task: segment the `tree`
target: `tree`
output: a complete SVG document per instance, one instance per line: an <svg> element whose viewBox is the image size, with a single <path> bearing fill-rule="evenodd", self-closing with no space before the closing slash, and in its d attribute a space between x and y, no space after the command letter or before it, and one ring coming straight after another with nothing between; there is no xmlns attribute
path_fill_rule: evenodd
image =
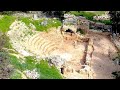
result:
<svg viewBox="0 0 120 90"><path fill-rule="evenodd" d="M120 27L120 11L109 11L109 14L111 18L112 24L112 29L113 33L117 34L118 32L120 35L120 29L119 31Z"/></svg>
<svg viewBox="0 0 120 90"><path fill-rule="evenodd" d="M70 11L43 11L43 13L45 13L50 16L59 18L61 22L64 20L64 14Z"/></svg>

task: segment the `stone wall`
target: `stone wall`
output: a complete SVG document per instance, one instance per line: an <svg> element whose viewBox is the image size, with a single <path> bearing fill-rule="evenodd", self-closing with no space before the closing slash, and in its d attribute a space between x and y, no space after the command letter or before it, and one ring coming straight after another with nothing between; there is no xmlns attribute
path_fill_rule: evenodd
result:
<svg viewBox="0 0 120 90"><path fill-rule="evenodd" d="M104 32L107 31L105 32L109 31L107 32L112 32L112 26L110 25L104 25L106 24L96 22L90 21L89 24L89 28L92 29L99 30Z"/></svg>
<svg viewBox="0 0 120 90"><path fill-rule="evenodd" d="M20 12L15 12L14 11L13 16L22 17L29 17L35 19L33 20L38 20L40 18L46 18L46 16L43 12L42 14L42 11L34 11L22 12L18 11Z"/></svg>
<svg viewBox="0 0 120 90"><path fill-rule="evenodd" d="M65 14L64 17L65 17L64 22L65 25L77 25L78 27L79 28L88 30L89 29L93 29L105 32L105 31L112 32L112 26L110 25L106 25L103 23L96 22L88 20L84 17L80 16L76 16L68 14Z"/></svg>

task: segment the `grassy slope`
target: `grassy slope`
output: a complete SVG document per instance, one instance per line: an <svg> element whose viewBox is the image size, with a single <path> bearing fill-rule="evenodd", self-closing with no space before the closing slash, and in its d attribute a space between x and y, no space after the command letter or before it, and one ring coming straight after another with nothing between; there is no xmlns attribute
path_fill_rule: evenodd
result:
<svg viewBox="0 0 120 90"><path fill-rule="evenodd" d="M12 64L14 65L15 69L19 70L22 74L24 72L22 71L28 70L32 70L36 68L38 73L40 74L39 80L40 79L62 79L62 77L58 70L57 71L56 67L52 66L52 67L48 65L47 61L41 60L39 64L38 62L36 61L35 61L33 57L26 57L25 61L24 59L25 63L20 63L21 59L20 61L17 57L11 55L10 58ZM19 79L21 77L22 78L20 73L18 73L16 70L11 76L12 79L14 79L19 75ZM38 63L36 64L35 65L36 62Z"/></svg>
<svg viewBox="0 0 120 90"><path fill-rule="evenodd" d="M4 34L0 36L0 44L1 44L0 52L2 52L7 56L9 57L10 63L11 64L12 64L15 69L11 75L11 77L9 78L14 79L19 79L23 77L21 75L22 71L27 70L25 69L31 70L35 68L37 68L37 70L41 77L39 78L46 79L61 79L62 77L58 70L54 66L50 67L47 62L42 60L40 63L41 64L34 64L36 63L34 58L32 57L26 57L25 59L25 63L21 63L20 61L24 60L22 59L23 58L19 59L15 56L13 55L9 55L9 53L15 54L18 52L14 52L11 50L11 51L9 50L7 53L2 51L1 49L6 48L8 49L13 49L10 43L9 44L9 39L5 34L9 29L9 27L16 18L16 17L6 15L1 19L0 20L0 32L1 32ZM53 19L48 20L48 25L46 26L38 25L45 19L37 20L31 20L28 18L20 18L20 20L21 20L27 24L28 26L30 22L31 23L35 25L37 30L40 31L46 31L48 28L53 27L57 27L62 24L61 23L61 22L57 20L54 20L56 23L53 22ZM18 72L19 71L21 72Z"/></svg>
<svg viewBox="0 0 120 90"><path fill-rule="evenodd" d="M97 15L100 15L105 14L106 11L85 11L87 12L91 12Z"/></svg>
<svg viewBox="0 0 120 90"><path fill-rule="evenodd" d="M93 12L81 11L77 12L79 11L71 11L68 13L73 14L77 16L82 16L86 17L86 19L97 22L99 22L107 24L111 24L112 22L109 20L102 20L96 21L98 20L93 20L93 16L100 15L105 13L105 11L97 11Z"/></svg>
<svg viewBox="0 0 120 90"><path fill-rule="evenodd" d="M15 17L10 16L6 15L4 17L0 19L0 31L5 32L7 32L9 29L9 27L12 23L13 21L14 23Z"/></svg>
<svg viewBox="0 0 120 90"><path fill-rule="evenodd" d="M33 23L31 24L35 25L37 31L45 31L49 28L53 27L57 27L61 25L61 22L59 20L51 19L48 20L48 24L45 26L41 25L40 23L44 21L45 19L44 18L39 20L34 20L27 18L21 18L19 19L26 23L26 25L29 25L29 23ZM57 23L54 23L55 22Z"/></svg>
<svg viewBox="0 0 120 90"><path fill-rule="evenodd" d="M53 27L57 27L61 25L61 22L59 20L55 19L50 19L48 20L48 24L45 26L41 25L40 23L46 19L36 20L32 20L29 18L25 18L23 17L18 19L21 20L27 24L25 25L29 25L30 22L31 24L32 22L33 26L34 24L38 32L39 31L45 31L49 28ZM8 15L10 16L6 15L1 19L0 20L0 31L5 32L7 32L9 29L9 27L12 23L13 22L15 21L16 17L12 16ZM55 22L57 23L54 23Z"/></svg>

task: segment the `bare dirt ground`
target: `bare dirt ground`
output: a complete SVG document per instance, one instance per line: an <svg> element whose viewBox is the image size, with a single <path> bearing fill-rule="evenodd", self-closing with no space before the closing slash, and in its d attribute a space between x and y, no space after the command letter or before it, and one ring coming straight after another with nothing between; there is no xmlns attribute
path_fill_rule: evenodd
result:
<svg viewBox="0 0 120 90"><path fill-rule="evenodd" d="M85 37L90 38L91 41L85 42L79 42L79 44L77 44L77 48L70 47L68 50L68 46L70 46L70 41L67 40L63 43L62 47L67 49L69 53L71 53L73 55L74 59L70 60L72 61L67 62L64 69L65 69L64 74L63 74L66 78L71 79L103 79L112 79L114 78L112 74L112 72L119 71L120 69L120 65L115 65L113 58L115 58L117 54L118 50L115 46L111 40L109 33L94 32L90 31ZM86 59L87 60L86 58L90 59L91 58L90 64L89 65L86 65ZM90 47L89 43L92 41L93 42L92 44L93 48L89 48L89 46ZM85 53L86 48L88 48L87 53ZM83 68L82 68L83 65L85 65L87 66ZM72 43L71 46L73 46ZM69 45L64 45L67 44Z"/></svg>
<svg viewBox="0 0 120 90"><path fill-rule="evenodd" d="M115 65L112 59L116 57L115 56L118 51L115 46L112 42L109 35L108 35L104 33L96 33L92 32L88 34L88 38L89 36L92 40L93 39L94 52L93 52L92 56L91 65L91 69L92 69L94 73L93 74L93 78L96 79L111 79L113 78L111 73L115 71L119 71L120 69L120 65Z"/></svg>

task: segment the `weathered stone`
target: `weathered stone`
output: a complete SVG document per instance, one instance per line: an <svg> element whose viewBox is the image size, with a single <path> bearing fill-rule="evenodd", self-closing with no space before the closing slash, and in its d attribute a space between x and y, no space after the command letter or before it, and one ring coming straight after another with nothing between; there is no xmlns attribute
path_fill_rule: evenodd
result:
<svg viewBox="0 0 120 90"><path fill-rule="evenodd" d="M48 23L46 20L42 22L41 21L41 25L46 26Z"/></svg>
<svg viewBox="0 0 120 90"><path fill-rule="evenodd" d="M55 65L56 67L60 67L64 64L65 60L66 59L61 58L60 55L58 55L54 56L45 58L50 62L48 63Z"/></svg>

